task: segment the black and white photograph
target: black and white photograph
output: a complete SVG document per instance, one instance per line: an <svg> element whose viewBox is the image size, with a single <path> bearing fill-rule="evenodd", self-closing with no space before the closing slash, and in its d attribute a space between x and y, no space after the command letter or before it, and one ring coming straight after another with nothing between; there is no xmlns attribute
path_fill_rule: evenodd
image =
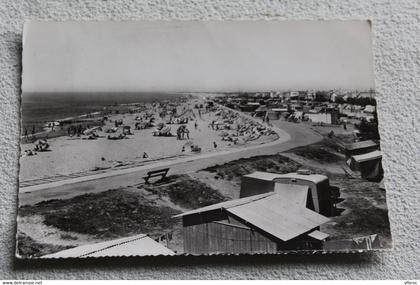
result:
<svg viewBox="0 0 420 285"><path fill-rule="evenodd" d="M16 257L24 259L180 255L259 254L357 252L392 248L378 121L373 62L371 22L366 20L328 21L260 21L26 21L23 39L19 180Z"/></svg>

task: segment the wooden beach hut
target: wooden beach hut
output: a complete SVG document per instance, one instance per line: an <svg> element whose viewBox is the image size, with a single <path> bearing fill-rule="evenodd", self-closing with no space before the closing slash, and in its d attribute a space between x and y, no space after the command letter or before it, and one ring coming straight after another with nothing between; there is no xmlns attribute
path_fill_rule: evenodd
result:
<svg viewBox="0 0 420 285"><path fill-rule="evenodd" d="M350 166L354 170L359 170L362 178L369 180L378 182L382 180L383 177L382 158L381 152L377 150L371 152L363 154L357 155L352 156Z"/></svg>
<svg viewBox="0 0 420 285"><path fill-rule="evenodd" d="M349 158L354 155L358 155L370 152L379 149L379 144L372 140L367 140L363 141L357 142L350 144L348 144L345 148L345 153L347 158Z"/></svg>
<svg viewBox="0 0 420 285"><path fill-rule="evenodd" d="M306 195L291 195L288 200L276 193L272 192L220 203L191 211L175 216L182 218L183 230L184 252L191 254L236 253L275 253L282 250L315 249L320 249L328 235L319 232L319 226L329 221L329 219L305 207L306 201Z"/></svg>

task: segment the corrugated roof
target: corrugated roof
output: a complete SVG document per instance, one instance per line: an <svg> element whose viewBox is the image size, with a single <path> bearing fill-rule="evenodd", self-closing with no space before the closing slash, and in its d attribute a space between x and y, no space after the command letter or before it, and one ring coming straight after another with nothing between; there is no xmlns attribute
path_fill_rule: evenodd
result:
<svg viewBox="0 0 420 285"><path fill-rule="evenodd" d="M283 241L287 241L307 232L330 220L329 219L305 207L297 207L292 205L279 194L275 194L255 201L226 209L230 213L252 225L278 238Z"/></svg>
<svg viewBox="0 0 420 285"><path fill-rule="evenodd" d="M317 230L316 230L312 232L307 235L309 236L316 239L321 241L327 239L325 238L329 237L329 235L325 233L321 232Z"/></svg>
<svg viewBox="0 0 420 285"><path fill-rule="evenodd" d="M378 146L378 144L372 140L365 140L367 141L354 142L356 143L348 144L346 147L347 150L352 150L371 147L376 146Z"/></svg>
<svg viewBox="0 0 420 285"><path fill-rule="evenodd" d="M382 156L380 151L376 150L375 151L364 154L356 155L352 156L352 160L353 159L358 163L366 161L380 159Z"/></svg>
<svg viewBox="0 0 420 285"><path fill-rule="evenodd" d="M175 255L175 253L169 249L145 235L143 234L99 243L84 245L43 256L42 258L68 258L91 257L107 257L130 256L146 256L169 255Z"/></svg>

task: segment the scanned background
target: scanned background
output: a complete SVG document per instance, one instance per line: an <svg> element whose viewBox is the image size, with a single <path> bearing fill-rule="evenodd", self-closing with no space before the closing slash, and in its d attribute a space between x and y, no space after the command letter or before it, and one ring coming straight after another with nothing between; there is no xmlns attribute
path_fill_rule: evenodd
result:
<svg viewBox="0 0 420 285"><path fill-rule="evenodd" d="M0 279L59 279L63 278L92 279L114 279L227 278L266 278L273 279L288 278L361 279L392 278L407 279L420 278L419 246L420 190L420 123L420 87L420 2L416 0L396 1L341 1L337 0L311 1L247 1L243 0L233 1L222 0L210 1L135 1L75 1L1 0L0 8L0 193ZM153 259L147 258L53 262L14 262L17 177L18 173L18 136L21 48L21 38L24 19L72 20L93 19L179 19L184 20L197 19L355 19L371 18L373 22L376 83L378 106L388 201L394 245L394 249L389 252L362 255L280 256L187 258L183 257Z"/></svg>

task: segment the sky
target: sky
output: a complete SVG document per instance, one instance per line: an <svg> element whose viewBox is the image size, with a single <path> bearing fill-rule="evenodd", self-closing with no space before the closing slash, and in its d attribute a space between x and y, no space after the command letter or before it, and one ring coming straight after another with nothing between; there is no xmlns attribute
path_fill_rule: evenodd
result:
<svg viewBox="0 0 420 285"><path fill-rule="evenodd" d="M22 89L24 93L118 92L218 92L288 90L314 90L351 89L366 90L374 87L374 83L371 26L368 21L120 21L63 22L41 21L30 21L25 23L23 41L23 74Z"/></svg>

